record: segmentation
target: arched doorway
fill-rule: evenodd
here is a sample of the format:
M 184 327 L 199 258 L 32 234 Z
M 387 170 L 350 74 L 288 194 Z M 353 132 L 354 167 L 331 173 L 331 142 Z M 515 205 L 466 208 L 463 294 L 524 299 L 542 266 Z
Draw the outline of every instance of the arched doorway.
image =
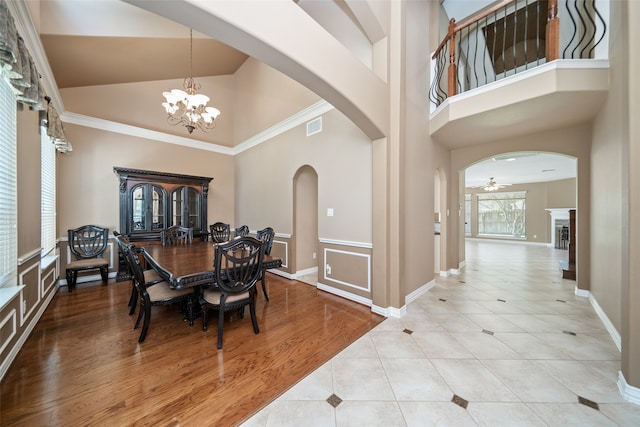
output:
M 293 250 L 293 266 L 294 276 L 301 281 L 315 285 L 317 285 L 318 258 L 318 175 L 313 167 L 306 165 L 299 168 L 293 178 L 293 225 L 294 235 L 292 240 Z
M 578 205 L 578 175 L 577 158 L 557 153 L 521 151 L 495 154 L 468 165 L 461 175 L 464 182 L 464 194 L 459 194 L 459 200 L 464 200 L 465 212 L 465 221 L 464 238 L 497 239 L 544 245 L 558 249 L 569 249 L 568 242 L 562 242 L 562 227 L 568 225 L 569 210 L 575 210 Z

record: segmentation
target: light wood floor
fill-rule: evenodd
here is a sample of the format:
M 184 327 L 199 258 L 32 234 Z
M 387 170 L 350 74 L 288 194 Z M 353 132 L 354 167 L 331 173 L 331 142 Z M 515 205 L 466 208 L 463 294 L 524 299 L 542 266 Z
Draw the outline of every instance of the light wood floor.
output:
M 95 286 L 77 289 L 71 294 L 64 289 L 55 296 L 3 379 L 1 387 L 0 426 L 77 426 L 81 425 L 228 426 L 237 425 L 382 321 L 383 317 L 373 314 L 369 308 L 323 292 L 310 285 L 268 274 L 269 303 L 260 292 L 257 305 L 260 334 L 254 335 L 248 312 L 244 319 L 234 318 L 225 323 L 223 350 L 216 350 L 217 327 L 211 323 L 208 332 L 202 332 L 200 319 L 190 328 L 174 307 L 153 307 L 150 329 L 145 342 L 138 344 L 139 329 L 132 330 L 137 314 L 129 317 L 127 304 L 130 293 L 130 282 L 110 282 L 108 286 Z

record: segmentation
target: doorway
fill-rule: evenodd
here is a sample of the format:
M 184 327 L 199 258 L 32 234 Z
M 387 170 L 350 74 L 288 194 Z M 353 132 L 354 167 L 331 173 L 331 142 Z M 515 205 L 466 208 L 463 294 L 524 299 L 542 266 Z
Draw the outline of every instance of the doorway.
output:
M 318 260 L 318 176 L 313 167 L 306 165 L 298 169 L 293 179 L 294 194 L 293 207 L 293 225 L 294 235 L 292 240 L 294 257 L 293 264 L 294 275 L 296 279 L 317 286 Z

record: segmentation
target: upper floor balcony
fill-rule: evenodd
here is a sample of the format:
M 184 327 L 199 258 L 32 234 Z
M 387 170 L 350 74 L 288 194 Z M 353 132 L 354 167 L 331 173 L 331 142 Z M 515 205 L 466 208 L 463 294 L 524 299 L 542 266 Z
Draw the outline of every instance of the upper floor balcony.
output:
M 452 18 L 449 23 L 448 32 L 432 57 L 432 79 L 429 97 L 431 105 L 431 134 L 436 141 L 449 148 L 460 148 L 590 121 L 594 118 L 606 98 L 609 88 L 608 32 L 609 18 L 609 0 L 504 0 L 477 13 L 459 24 Z

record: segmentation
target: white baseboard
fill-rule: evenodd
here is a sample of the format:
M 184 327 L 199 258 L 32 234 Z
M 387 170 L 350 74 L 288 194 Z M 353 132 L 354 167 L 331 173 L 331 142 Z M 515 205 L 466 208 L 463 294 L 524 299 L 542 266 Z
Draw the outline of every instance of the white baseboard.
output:
M 269 269 L 271 270 L 267 270 L 267 271 L 280 276 L 283 277 L 284 277 L 290 280 L 296 280 L 296 276 L 292 274 L 282 270 L 276 269 Z
M 405 297 L 405 305 L 407 305 L 419 298 L 421 296 L 425 294 L 432 288 L 435 286 L 435 279 L 423 285 L 414 291 L 409 294 Z
M 590 294 L 590 291 L 582 289 L 581 289 L 576 286 L 574 290 L 574 294 L 577 296 L 589 298 Z
M 619 351 L 621 351 L 621 336 L 602 308 L 599 305 L 597 301 L 590 292 L 586 291 L 584 292 L 590 293 L 588 297 L 590 302 L 596 313 L 600 319 L 603 323 L 609 334 L 616 345 Z
M 299 277 L 311 274 L 317 273 L 318 271 L 318 267 L 316 266 L 314 267 L 313 267 L 298 271 L 294 274 L 294 277 L 298 278 Z
M 626 381 L 622 372 L 618 371 L 618 387 L 623 398 L 628 401 L 637 405 L 640 405 L 640 388 L 634 387 L 629 385 Z
M 317 284 L 317 288 L 332 294 L 337 295 L 349 300 L 354 301 L 367 306 L 370 307 L 372 306 L 372 300 L 367 298 L 366 298 L 326 285 L 319 282 Z
M 374 313 L 387 317 L 400 318 L 404 317 L 407 313 L 407 309 L 405 305 L 399 308 L 393 307 L 381 307 L 373 305 L 372 304 L 371 308 Z

